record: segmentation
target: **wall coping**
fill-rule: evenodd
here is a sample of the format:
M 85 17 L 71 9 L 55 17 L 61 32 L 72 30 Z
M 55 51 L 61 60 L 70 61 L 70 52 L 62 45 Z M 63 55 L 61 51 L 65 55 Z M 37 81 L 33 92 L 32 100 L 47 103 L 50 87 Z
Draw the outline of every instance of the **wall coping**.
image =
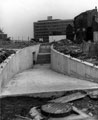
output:
M 22 50 L 33 47 L 34 46 L 30 46 L 17 50 L 15 54 L 12 54 L 0 64 L 0 74 L 1 74 L 3 70 L 9 62 L 10 60 L 11 59 L 16 55 L 22 51 Z M 35 44 L 37 45 L 33 45 L 36 46 L 41 44 Z
M 86 65 L 94 68 L 98 69 L 98 66 L 95 65 L 89 62 L 78 59 L 74 57 L 69 56 L 71 55 L 67 55 L 65 54 L 60 52 L 53 48 L 53 46 L 52 44 L 51 50 L 52 50 L 59 54 L 63 56 L 67 56 L 66 57 L 76 61 Z

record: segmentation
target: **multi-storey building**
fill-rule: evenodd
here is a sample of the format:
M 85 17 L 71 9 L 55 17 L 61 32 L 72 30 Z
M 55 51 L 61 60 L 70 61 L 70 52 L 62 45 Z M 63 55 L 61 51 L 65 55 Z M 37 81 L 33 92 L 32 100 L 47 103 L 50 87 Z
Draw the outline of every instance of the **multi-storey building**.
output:
M 43 20 L 36 22 L 34 22 L 34 36 L 35 40 L 39 40 L 37 41 L 42 40 L 44 42 L 49 42 L 49 36 L 54 35 L 66 35 L 66 28 L 68 24 L 73 25 L 73 20 L 71 19 L 66 20 L 56 19 L 52 19 L 52 16 L 49 16 L 47 20 Z

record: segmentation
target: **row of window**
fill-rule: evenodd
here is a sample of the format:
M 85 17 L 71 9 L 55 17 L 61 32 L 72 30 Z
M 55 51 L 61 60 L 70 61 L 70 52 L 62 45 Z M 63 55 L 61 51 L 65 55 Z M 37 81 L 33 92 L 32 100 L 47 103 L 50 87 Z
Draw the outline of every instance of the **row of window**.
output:
M 47 34 L 51 33 L 55 31 L 56 32 L 66 32 L 66 30 L 65 29 L 59 30 L 61 29 L 54 29 L 56 30 L 44 31 L 36 31 L 33 33 L 38 34 Z
M 40 28 L 35 28 L 34 31 L 37 32 L 41 32 L 39 31 L 45 32 L 58 30 L 61 31 L 66 31 L 66 27 L 57 27 L 53 28 L 46 28 L 48 29 Z
M 42 27 L 48 26 L 46 27 L 51 26 L 64 26 L 69 24 L 73 24 L 70 22 L 63 22 L 65 23 L 61 22 L 60 23 L 56 22 L 58 23 L 43 23 L 45 24 L 40 23 L 36 23 L 35 22 L 34 27 L 38 27 L 39 25 L 39 27 L 44 26 Z

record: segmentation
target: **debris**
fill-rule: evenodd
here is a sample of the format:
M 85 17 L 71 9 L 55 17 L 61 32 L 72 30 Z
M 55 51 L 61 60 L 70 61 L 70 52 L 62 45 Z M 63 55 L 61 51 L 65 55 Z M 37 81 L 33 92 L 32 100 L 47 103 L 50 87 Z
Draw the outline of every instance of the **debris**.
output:
M 82 60 L 85 61 L 92 63 L 94 65 L 98 66 L 98 43 L 93 43 L 89 42 L 91 43 L 87 42 L 80 44 L 82 45 L 72 42 L 71 43 L 67 41 L 69 40 L 67 38 L 66 40 L 62 40 L 58 42 L 57 41 L 54 45 L 54 49 L 55 49 L 60 52 L 65 54 L 69 54 L 71 56 Z
M 81 110 L 80 110 L 74 106 L 72 107 L 74 111 L 81 115 L 81 116 L 85 118 L 90 117 L 90 116 Z
M 15 116 L 17 119 L 18 120 L 22 119 L 27 120 L 33 120 L 31 119 L 30 118 L 18 115 L 15 115 Z
M 43 119 L 43 118 L 40 113 L 37 109 L 37 107 L 33 107 L 33 109 L 32 107 L 29 113 L 30 115 L 33 119 L 34 120 L 39 120 Z
M 92 118 L 93 114 L 90 112 L 89 113 L 89 114 Z
M 69 116 L 68 113 L 65 118 L 65 116 L 61 118 L 50 118 L 50 116 L 43 116 L 45 115 L 41 114 L 42 110 L 40 112 L 40 106 L 50 103 L 51 103 L 50 100 L 51 99 L 53 98 L 50 98 L 50 94 L 49 97 L 48 99 L 47 99 L 43 97 L 44 98 L 36 98 L 29 96 L 30 97 L 26 96 L 18 96 L 1 98 L 0 101 L 1 105 L 0 103 L 0 120 L 30 120 L 30 119 L 39 120 L 41 118 L 37 117 L 32 117 L 30 113 L 31 113 L 33 106 L 37 110 L 37 114 L 38 112 L 40 113 L 43 120 L 55 120 L 59 119 L 66 120 L 98 120 L 98 101 L 97 99 L 93 99 L 88 96 L 89 94 L 92 90 L 84 90 L 84 93 L 87 93 L 87 96 L 81 99 L 73 99 L 73 101 L 71 97 L 71 106 L 75 106 L 76 108 L 89 116 L 90 116 L 89 118 L 85 118 L 78 113 L 77 112 L 73 113 L 73 114 L 69 112 Z M 69 94 L 72 95 L 72 93 L 77 93 L 77 91 L 70 91 L 70 92 L 63 93 L 63 97 L 65 95 L 69 96 Z M 16 116 L 15 118 L 15 115 L 18 115 L 22 117 L 18 117 Z M 82 94 L 83 93 L 82 91 L 78 91 L 79 92 Z M 61 112 L 59 111 L 61 110 L 57 110 L 57 113 Z M 59 94 L 58 97 L 59 98 L 61 99 Z M 61 102 L 59 102 L 61 105 L 62 100 Z M 70 102 L 69 98 L 68 101 L 69 102 Z M 67 104 L 65 103 L 67 102 L 63 103 L 63 104 Z M 64 108 L 62 104 L 61 106 Z M 70 111 L 74 111 L 73 109 Z M 57 103 L 55 102 L 57 104 L 58 104 L 58 100 Z M 58 108 L 60 108 L 59 105 Z M 93 91 L 95 91 L 94 89 Z M 55 100 L 57 100 L 56 98 Z M 29 119 L 27 118 L 31 118 Z M 26 117 L 23 117 L 24 116 Z
M 90 96 L 90 98 L 98 99 L 98 90 L 94 90 L 89 92 L 88 91 L 88 95 Z

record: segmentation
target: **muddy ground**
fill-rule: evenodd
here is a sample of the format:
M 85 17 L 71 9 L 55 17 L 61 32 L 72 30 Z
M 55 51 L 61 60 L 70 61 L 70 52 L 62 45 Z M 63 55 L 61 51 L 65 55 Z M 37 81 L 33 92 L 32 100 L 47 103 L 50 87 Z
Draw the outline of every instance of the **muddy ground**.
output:
M 31 108 L 35 106 L 40 106 L 47 103 L 47 102 L 53 98 L 49 97 L 51 98 L 43 98 L 35 97 L 37 98 L 25 96 L 20 96 L 18 97 L 8 97 L 0 99 L 0 120 L 12 120 L 16 115 L 27 116 L 28 116 L 28 114 Z M 84 109 L 85 110 L 86 108 L 86 113 L 91 115 L 96 116 L 98 117 L 98 99 L 92 99 L 88 96 L 85 96 L 87 97 L 78 100 L 72 101 L 73 105 L 80 109 Z

